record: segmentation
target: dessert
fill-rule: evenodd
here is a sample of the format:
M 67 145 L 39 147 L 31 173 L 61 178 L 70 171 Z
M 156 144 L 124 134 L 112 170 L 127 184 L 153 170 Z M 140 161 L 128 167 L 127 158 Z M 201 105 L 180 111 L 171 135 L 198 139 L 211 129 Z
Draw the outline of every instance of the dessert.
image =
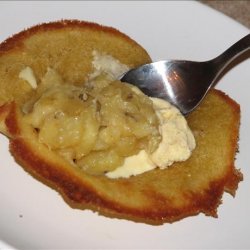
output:
M 158 130 L 159 120 L 154 111 L 152 102 L 127 84 L 122 85 L 115 81 L 109 81 L 113 77 L 118 77 L 109 73 L 109 68 L 100 70 L 96 58 L 101 53 L 116 60 L 124 66 L 123 71 L 151 61 L 150 57 L 142 47 L 125 35 L 114 29 L 91 23 L 76 21 L 61 21 L 36 26 L 17 34 L 3 42 L 0 47 L 0 131 L 10 138 L 10 150 L 16 161 L 35 177 L 57 190 L 72 207 L 89 208 L 102 214 L 113 217 L 124 218 L 156 224 L 175 221 L 202 212 L 208 215 L 216 216 L 216 211 L 224 191 L 234 194 L 243 175 L 234 167 L 234 159 L 237 147 L 240 113 L 239 105 L 218 90 L 212 90 L 199 108 L 187 117 L 188 124 L 194 135 L 197 146 L 183 162 L 175 162 L 168 168 L 163 169 L 157 168 L 125 178 L 111 178 L 107 175 L 124 163 L 124 157 L 132 156 L 144 150 L 149 154 L 153 153 L 158 147 L 162 138 Z M 110 122 L 120 122 L 116 129 L 106 131 Z M 110 115 L 114 108 L 115 118 Z M 82 111 L 82 105 L 89 111 Z M 124 109 L 124 99 L 128 100 Z M 55 107 L 59 107 L 60 112 L 56 112 Z M 93 71 L 94 65 L 98 71 Z M 79 137 L 84 138 L 79 143 Z M 99 112 L 101 117 L 95 116 Z M 138 124 L 143 124 L 143 129 Z

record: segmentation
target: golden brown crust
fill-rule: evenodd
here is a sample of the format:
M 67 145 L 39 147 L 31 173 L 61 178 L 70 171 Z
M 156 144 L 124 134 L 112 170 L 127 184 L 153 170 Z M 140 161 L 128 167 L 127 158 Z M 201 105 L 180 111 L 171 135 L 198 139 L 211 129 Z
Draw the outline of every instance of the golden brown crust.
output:
M 28 29 L 24 30 L 13 36 L 8 38 L 3 42 L 0 45 L 0 54 L 5 53 L 6 53 L 11 50 L 21 48 L 23 45 L 23 41 L 35 34 L 38 33 L 47 31 L 60 30 L 64 30 L 66 27 L 74 29 L 75 28 L 89 29 L 94 30 L 98 32 L 106 32 L 112 35 L 118 36 L 123 39 L 124 39 L 129 43 L 134 43 L 134 45 L 139 46 L 137 43 L 125 34 L 114 28 L 101 25 L 96 23 L 84 21 L 74 20 L 61 20 L 61 21 L 45 23 L 39 24 L 41 25 L 36 25 Z
M 190 159 L 181 163 L 176 163 L 166 170 L 157 169 L 128 179 L 110 179 L 103 176 L 91 176 L 70 165 L 58 155 L 47 148 L 36 140 L 36 135 L 30 126 L 23 121 L 18 101 L 12 102 L 11 95 L 7 102 L 0 107 L 0 128 L 2 132 L 10 136 L 10 151 L 20 165 L 35 177 L 59 192 L 72 208 L 89 208 L 102 214 L 112 217 L 124 218 L 154 224 L 160 224 L 166 222 L 173 222 L 189 216 L 201 213 L 217 217 L 217 208 L 221 202 L 222 194 L 226 191 L 234 195 L 239 183 L 242 179 L 242 175 L 234 166 L 234 160 L 236 151 L 239 130 L 240 112 L 239 105 L 219 90 L 212 90 L 198 108 L 186 118 L 195 135 L 197 146 Z M 64 31 L 66 27 L 74 30 L 78 28 L 96 30 L 100 33 L 118 36 L 122 43 L 133 49 L 135 44 L 128 37 L 113 29 L 85 22 L 71 21 L 64 21 L 39 26 L 15 35 L 0 46 L 0 60 L 13 53 L 17 50 L 24 50 L 27 45 L 21 45 L 39 33 L 56 30 Z M 142 59 L 136 62 L 146 62 L 149 58 L 143 49 L 136 44 L 137 50 L 141 51 Z M 125 55 L 117 53 L 118 59 Z M 131 64 L 134 59 L 130 58 Z M 6 86 L 0 82 L 1 86 Z

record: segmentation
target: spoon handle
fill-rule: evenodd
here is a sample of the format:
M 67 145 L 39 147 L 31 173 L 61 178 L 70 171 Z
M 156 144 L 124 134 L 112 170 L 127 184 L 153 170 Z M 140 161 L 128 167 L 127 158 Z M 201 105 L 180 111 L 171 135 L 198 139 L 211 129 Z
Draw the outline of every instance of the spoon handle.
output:
M 250 49 L 250 34 L 248 34 L 230 47 L 224 52 L 220 55 L 211 61 L 213 63 L 217 66 L 217 71 L 218 69 L 217 75 L 219 75 L 232 61 L 245 52 Z

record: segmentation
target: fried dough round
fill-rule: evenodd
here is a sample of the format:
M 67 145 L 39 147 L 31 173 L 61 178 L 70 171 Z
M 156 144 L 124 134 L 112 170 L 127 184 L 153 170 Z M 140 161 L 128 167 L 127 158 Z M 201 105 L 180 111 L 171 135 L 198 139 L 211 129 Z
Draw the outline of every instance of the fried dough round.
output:
M 0 131 L 10 137 L 10 151 L 20 165 L 35 177 L 59 192 L 70 206 L 83 209 L 88 208 L 110 217 L 124 218 L 154 224 L 160 224 L 166 222 L 173 222 L 188 216 L 204 213 L 211 216 L 216 216 L 217 208 L 221 202 L 222 194 L 226 191 L 234 195 L 239 183 L 242 179 L 242 175 L 234 166 L 239 131 L 240 113 L 239 105 L 219 90 L 212 90 L 198 108 L 186 118 L 195 136 L 197 146 L 192 155 L 187 161 L 173 164 L 170 168 L 163 170 L 157 169 L 126 179 L 110 179 L 104 176 L 93 176 L 73 167 L 61 157 L 36 140 L 36 132 L 22 119 L 23 115 L 19 107 L 32 95 L 33 91 L 26 83 L 17 78 L 22 67 L 29 66 L 33 69 L 38 80 L 44 75 L 48 67 L 56 69 L 66 81 L 72 84 L 82 84 L 91 71 L 92 51 L 98 50 L 111 55 L 131 67 L 150 62 L 150 58 L 143 48 L 127 36 L 114 29 L 91 23 L 75 21 L 62 21 L 37 26 L 17 34 L 0 45 Z

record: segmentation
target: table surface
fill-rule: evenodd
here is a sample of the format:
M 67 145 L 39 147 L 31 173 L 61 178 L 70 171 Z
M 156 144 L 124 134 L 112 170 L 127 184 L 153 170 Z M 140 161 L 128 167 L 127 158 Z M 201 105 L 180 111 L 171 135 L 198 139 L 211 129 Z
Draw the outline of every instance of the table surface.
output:
M 202 0 L 200 2 L 213 8 L 223 13 L 237 21 L 247 27 L 250 28 L 250 1 L 248 0 L 240 0 L 236 1 L 228 0 L 217 0 L 213 1 L 209 0 Z

